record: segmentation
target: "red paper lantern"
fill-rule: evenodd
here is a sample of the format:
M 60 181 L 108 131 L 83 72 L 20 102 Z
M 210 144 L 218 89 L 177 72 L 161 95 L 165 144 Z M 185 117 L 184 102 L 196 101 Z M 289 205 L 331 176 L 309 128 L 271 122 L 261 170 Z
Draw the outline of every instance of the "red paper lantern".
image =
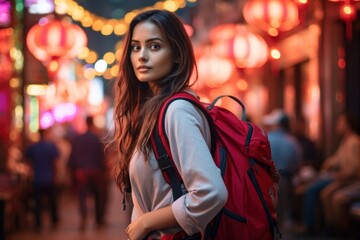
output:
M 349 2 L 344 2 L 340 7 L 340 12 L 339 10 L 340 17 L 342 20 L 347 21 L 354 21 L 352 20 L 356 19 L 356 9 L 354 5 L 353 5 Z
M 50 72 L 55 72 L 59 67 L 59 63 L 63 60 L 74 58 L 78 54 L 81 49 L 87 45 L 87 37 L 84 31 L 78 26 L 66 20 L 51 20 L 47 18 L 40 20 L 40 22 L 32 27 L 28 33 L 26 41 L 28 47 L 31 53 L 39 60 L 45 64 Z
M 5 54 L 0 53 L 0 83 L 7 82 L 9 81 L 12 76 L 13 72 L 13 63 L 9 53 Z
M 299 14 L 297 5 L 293 1 L 289 0 L 249 0 L 244 6 L 243 11 L 244 17 L 248 24 L 256 26 L 274 36 L 278 35 L 278 31 L 287 31 L 293 28 L 298 25 L 299 21 L 298 16 Z
M 246 25 L 238 24 L 223 24 L 225 25 L 220 25 L 211 30 L 210 34 L 210 38 L 213 43 L 215 53 L 220 56 L 229 58 L 233 60 L 238 68 L 255 68 L 260 67 L 265 64 L 268 58 L 268 46 L 265 40 L 259 35 L 248 30 L 248 28 Z
M 12 48 L 13 44 L 12 37 L 13 33 L 13 29 L 11 28 L 7 28 L 3 29 L 0 29 L 0 84 L 8 82 L 12 76 L 14 68 L 12 58 L 11 60 L 10 53 L 10 49 Z
M 210 87 L 216 87 L 220 86 L 226 82 L 230 79 L 234 69 L 232 62 L 228 59 L 217 56 L 211 53 L 211 49 L 203 55 L 203 56 L 199 58 L 197 64 L 198 68 L 199 80 L 199 84 L 203 87 L 203 83 Z
M 3 29 L 0 29 L 0 53 L 8 53 L 13 45 L 12 37 L 14 32 L 12 28 L 7 28 Z

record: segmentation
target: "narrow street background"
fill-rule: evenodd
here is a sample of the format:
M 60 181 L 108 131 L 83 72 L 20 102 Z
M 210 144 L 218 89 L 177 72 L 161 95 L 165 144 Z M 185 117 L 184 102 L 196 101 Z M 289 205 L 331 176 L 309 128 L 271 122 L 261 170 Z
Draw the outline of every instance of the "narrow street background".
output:
M 61 205 L 59 209 L 59 213 L 61 218 L 60 222 L 56 229 L 53 229 L 50 223 L 47 214 L 44 219 L 45 220 L 43 229 L 39 232 L 35 232 L 32 226 L 24 226 L 19 231 L 11 232 L 6 240 L 120 240 L 127 239 L 124 233 L 124 230 L 126 226 L 126 218 L 130 211 L 122 211 L 122 195 L 115 185 L 113 182 L 110 186 L 106 224 L 104 227 L 98 229 L 95 224 L 93 212 L 90 212 L 89 220 L 84 231 L 79 231 L 79 216 L 77 206 L 77 198 L 71 194 L 66 194 L 61 200 Z

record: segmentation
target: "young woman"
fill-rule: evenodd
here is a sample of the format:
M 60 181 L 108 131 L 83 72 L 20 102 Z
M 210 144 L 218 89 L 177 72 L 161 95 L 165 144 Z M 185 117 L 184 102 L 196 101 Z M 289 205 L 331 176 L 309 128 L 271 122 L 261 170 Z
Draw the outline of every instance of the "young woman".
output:
M 183 231 L 189 236 L 197 235 L 201 238 L 209 221 L 221 210 L 227 199 L 227 191 L 220 174 L 220 170 L 215 165 L 210 152 L 210 131 L 205 116 L 190 103 L 183 100 L 178 100 L 171 103 L 165 116 L 165 127 L 174 161 L 184 181 L 186 193 L 177 200 L 173 200 L 171 187 L 166 183 L 152 151 L 149 139 L 154 128 L 161 105 L 171 95 L 180 91 L 187 91 L 193 93 L 190 88 L 190 79 L 196 66 L 191 42 L 181 22 L 174 14 L 167 11 L 151 10 L 142 13 L 135 17 L 130 24 L 128 33 L 125 38 L 123 54 L 120 63 L 120 73 L 114 89 L 115 93 L 115 139 L 118 143 L 119 157 L 116 178 L 119 187 L 124 191 L 131 189 L 133 206 L 131 221 L 126 230 L 129 240 L 135 240 L 147 238 L 156 239 Z

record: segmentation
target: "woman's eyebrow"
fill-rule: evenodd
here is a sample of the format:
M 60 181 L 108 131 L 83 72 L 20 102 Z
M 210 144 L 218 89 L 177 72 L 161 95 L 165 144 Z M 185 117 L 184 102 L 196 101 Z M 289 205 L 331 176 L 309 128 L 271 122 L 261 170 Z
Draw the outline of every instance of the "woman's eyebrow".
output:
M 156 37 L 148 39 L 144 42 L 150 42 L 156 40 L 164 42 L 162 41 L 164 40 L 158 37 Z M 139 40 L 133 39 L 132 38 L 131 42 L 141 42 Z

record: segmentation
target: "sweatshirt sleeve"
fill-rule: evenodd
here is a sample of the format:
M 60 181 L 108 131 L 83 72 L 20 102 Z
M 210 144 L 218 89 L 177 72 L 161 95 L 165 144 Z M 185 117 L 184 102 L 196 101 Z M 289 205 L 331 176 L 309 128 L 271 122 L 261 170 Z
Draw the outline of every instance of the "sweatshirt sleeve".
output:
M 178 222 L 187 234 L 191 235 L 199 232 L 204 233 L 206 227 L 209 222 L 221 209 L 225 205 L 228 194 L 219 169 L 215 164 L 209 149 L 210 141 L 210 133 L 207 121 L 203 113 L 190 103 L 184 100 L 177 100 L 170 104 L 165 117 L 165 130 L 168 137 L 173 158 L 179 172 L 183 179 L 186 188 L 188 192 L 177 200 L 173 202 L 172 207 L 173 212 Z

